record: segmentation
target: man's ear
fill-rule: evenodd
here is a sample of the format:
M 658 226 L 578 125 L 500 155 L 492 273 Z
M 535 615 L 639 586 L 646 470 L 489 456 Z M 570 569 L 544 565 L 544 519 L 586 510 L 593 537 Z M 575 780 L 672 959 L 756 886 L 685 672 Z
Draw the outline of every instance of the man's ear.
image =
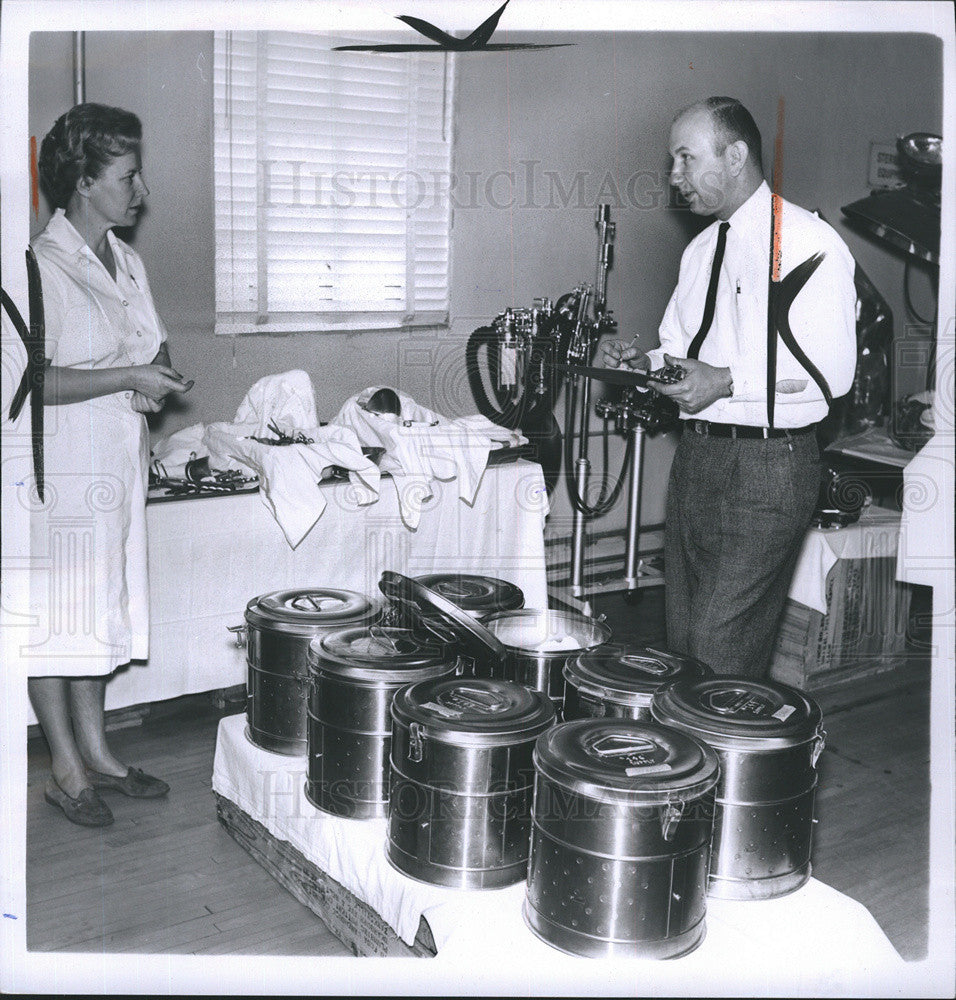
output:
M 749 154 L 749 148 L 746 142 L 742 139 L 729 144 L 727 148 L 728 166 L 730 171 L 733 176 L 737 176 L 743 169 L 747 161 Z

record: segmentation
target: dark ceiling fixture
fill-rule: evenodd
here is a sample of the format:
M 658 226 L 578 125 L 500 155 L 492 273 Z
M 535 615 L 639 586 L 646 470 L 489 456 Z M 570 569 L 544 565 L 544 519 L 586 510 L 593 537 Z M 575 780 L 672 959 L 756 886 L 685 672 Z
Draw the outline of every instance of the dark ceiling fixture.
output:
M 348 45 L 333 47 L 333 51 L 358 51 L 396 53 L 409 52 L 480 52 L 563 47 L 574 43 L 488 43 L 501 16 L 510 0 L 506 0 L 499 8 L 467 37 L 461 39 L 447 33 L 428 22 L 410 15 L 400 15 L 396 17 L 437 44 L 433 45 L 399 43 L 395 44 Z
M 896 189 L 872 191 L 871 195 L 843 207 L 842 212 L 852 221 L 861 225 L 871 233 L 918 259 L 935 265 L 939 265 L 940 229 L 940 199 L 942 164 L 940 136 L 932 133 L 914 132 L 897 139 L 897 148 L 905 186 Z

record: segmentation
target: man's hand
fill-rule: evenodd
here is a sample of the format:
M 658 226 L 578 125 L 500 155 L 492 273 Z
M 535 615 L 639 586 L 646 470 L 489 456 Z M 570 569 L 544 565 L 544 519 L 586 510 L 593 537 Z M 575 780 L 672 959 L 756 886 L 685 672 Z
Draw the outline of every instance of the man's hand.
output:
M 672 384 L 652 383 L 655 390 L 673 399 L 678 405 L 681 411 L 692 414 L 700 412 L 718 399 L 731 396 L 732 379 L 729 368 L 718 368 L 696 360 L 675 358 L 665 354 L 664 358 L 667 365 L 678 364 L 685 369 L 686 374 L 680 382 Z
M 623 341 L 615 340 L 605 344 L 603 348 L 603 357 L 605 368 L 618 368 L 625 367 L 631 370 L 650 371 L 650 358 L 636 346 L 626 345 Z

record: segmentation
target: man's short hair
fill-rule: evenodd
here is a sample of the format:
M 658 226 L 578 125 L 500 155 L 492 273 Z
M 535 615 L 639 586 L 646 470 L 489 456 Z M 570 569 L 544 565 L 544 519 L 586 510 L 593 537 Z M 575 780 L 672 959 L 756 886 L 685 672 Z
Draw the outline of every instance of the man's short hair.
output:
M 749 157 L 762 174 L 762 144 L 760 132 L 751 114 L 739 100 L 730 97 L 713 96 L 692 105 L 677 114 L 675 120 L 687 112 L 699 108 L 709 111 L 713 124 L 715 137 L 715 151 L 719 156 L 729 144 L 741 140 L 748 145 Z

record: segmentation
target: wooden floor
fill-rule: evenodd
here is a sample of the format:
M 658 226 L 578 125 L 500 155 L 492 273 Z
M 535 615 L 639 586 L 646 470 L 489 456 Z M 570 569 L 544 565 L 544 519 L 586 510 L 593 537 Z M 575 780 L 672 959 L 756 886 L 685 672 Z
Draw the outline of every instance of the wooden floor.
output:
M 141 725 L 115 731 L 110 739 L 120 757 L 166 779 L 173 787 L 168 799 L 138 802 L 107 792 L 116 823 L 109 828 L 88 830 L 72 825 L 42 798 L 50 761 L 42 737 L 28 740 L 27 945 L 30 951 L 120 952 L 193 954 L 349 955 L 347 950 L 310 911 L 286 892 L 235 843 L 216 819 L 211 777 L 218 718 L 243 710 L 241 704 L 216 710 L 208 696 L 196 696 L 156 705 Z M 822 757 L 813 858 L 814 876 L 866 905 L 904 959 L 925 957 L 927 940 L 929 764 L 929 673 L 925 655 L 916 649 L 905 686 L 889 694 L 861 684 L 829 703 L 822 698 L 828 745 Z M 662 591 L 648 588 L 637 606 L 628 606 L 618 594 L 597 599 L 594 613 L 606 613 L 616 638 L 661 642 Z

